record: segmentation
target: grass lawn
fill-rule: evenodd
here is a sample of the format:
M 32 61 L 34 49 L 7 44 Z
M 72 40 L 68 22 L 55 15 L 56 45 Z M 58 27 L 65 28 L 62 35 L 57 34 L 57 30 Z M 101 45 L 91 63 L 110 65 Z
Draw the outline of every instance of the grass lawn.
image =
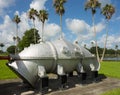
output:
M 120 61 L 103 61 L 105 62 L 101 62 L 101 67 L 99 73 L 104 74 L 107 76 L 112 77 L 119 78 L 120 80 Z
M 6 65 L 7 61 L 3 60 L 0 60 L 0 80 L 5 79 L 17 78 L 16 74 L 13 73 Z
M 110 91 L 108 91 L 100 95 L 120 95 L 120 88 L 116 88 L 118 89 L 114 89 Z
M 120 79 L 120 61 L 116 62 L 118 61 L 105 61 L 101 63 L 101 67 L 99 73 L 104 74 L 107 76 L 111 77 L 118 78 Z M 108 91 L 100 95 L 120 95 L 120 88 L 116 89 L 114 89 L 110 91 Z
M 106 76 L 118 78 L 120 79 L 120 60 L 119 62 L 115 61 L 105 61 L 101 63 L 101 67 L 99 73 L 101 74 L 105 74 Z M 13 78 L 17 78 L 16 74 L 13 73 L 6 65 L 7 61 L 3 60 L 0 60 L 0 79 L 6 79 Z

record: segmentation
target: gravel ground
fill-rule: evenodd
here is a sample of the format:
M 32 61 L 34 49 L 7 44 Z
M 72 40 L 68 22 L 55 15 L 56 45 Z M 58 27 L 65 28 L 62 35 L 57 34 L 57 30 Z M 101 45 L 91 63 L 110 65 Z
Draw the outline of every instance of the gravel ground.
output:
M 74 76 L 70 78 L 68 78 L 68 81 L 65 88 L 61 90 L 60 88 L 59 90 L 59 85 L 60 85 L 58 80 L 55 78 L 50 78 L 49 83 L 49 89 L 48 93 L 45 94 L 48 95 L 99 95 L 104 92 L 115 88 L 120 88 L 120 79 L 112 78 L 107 77 L 107 78 L 103 75 L 99 75 L 98 79 L 96 80 L 98 81 L 93 81 L 92 79 L 88 79 L 83 85 L 79 77 L 75 76 Z M 23 84 L 21 79 L 11 79 L 7 80 L 0 80 L 0 95 L 39 95 L 39 92 L 36 90 L 35 90 L 26 84 Z

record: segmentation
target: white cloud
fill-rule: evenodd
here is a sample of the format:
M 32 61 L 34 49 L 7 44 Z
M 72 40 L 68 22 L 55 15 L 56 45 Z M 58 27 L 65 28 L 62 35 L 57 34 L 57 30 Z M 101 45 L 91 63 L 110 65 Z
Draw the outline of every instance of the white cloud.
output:
M 119 42 L 120 44 L 120 41 L 117 39 L 115 38 L 119 38 L 120 39 L 119 37 L 120 37 L 120 36 L 115 36 L 114 36 L 112 40 L 109 36 L 108 40 L 108 44 L 112 45 L 110 46 L 112 47 L 116 45 L 117 44 L 118 45 L 120 45 Z
M 116 44 L 116 40 L 115 36 L 111 35 L 113 36 L 109 36 L 107 42 L 108 47 L 112 47 L 115 42 Z
M 60 29 L 61 31 L 60 26 L 56 25 L 58 24 L 52 23 L 48 23 L 47 20 L 44 26 L 44 32 L 43 30 L 44 34 L 43 32 L 43 38 L 46 40 L 54 40 L 58 38 L 60 33 Z M 36 22 L 36 27 L 38 31 L 39 29 L 39 34 L 41 37 L 42 33 L 42 26 L 41 22 L 37 21 Z
M 77 40 L 81 42 L 85 41 L 89 41 L 89 44 L 91 39 L 92 41 L 95 37 L 94 38 L 93 26 L 91 26 L 84 21 L 85 20 L 75 19 L 66 19 L 66 24 L 69 30 L 73 32 L 71 33 L 74 33 L 75 34 L 77 38 L 74 40 Z M 96 32 L 99 33 L 97 32 L 102 32 L 105 28 L 106 27 L 104 23 L 105 22 L 101 22 L 99 23 L 95 26 L 96 28 Z
M 23 12 L 20 16 L 21 22 L 19 24 L 19 36 L 22 37 L 24 32 L 29 29 L 30 29 L 29 19 L 28 18 L 27 13 Z
M 5 9 L 15 4 L 15 0 L 0 0 L 0 14 L 1 16 L 5 14 L 6 10 L 5 12 Z
M 47 0 L 33 0 L 31 4 L 30 3 L 30 8 L 33 8 L 37 10 L 45 9 L 45 4 Z
M 106 26 L 104 22 L 101 22 L 97 24 L 96 23 L 95 27 L 97 33 L 100 32 L 105 29 Z M 94 28 L 92 27 L 91 26 L 91 31 L 94 31 Z
M 93 26 L 91 26 L 84 21 L 79 19 L 67 19 L 66 22 L 67 26 L 70 31 L 76 35 L 76 39 L 75 40 L 79 41 L 79 44 L 80 42 L 83 47 L 84 45 L 85 43 L 89 49 L 90 46 L 91 48 L 91 41 L 94 41 L 95 39 L 93 30 Z M 120 37 L 116 35 L 111 35 L 108 37 L 108 41 L 107 46 L 109 48 L 114 48 L 114 44 L 116 44 L 120 43 Z M 100 22 L 95 25 L 96 29 L 97 35 L 99 35 L 99 33 L 105 31 L 106 26 L 105 22 L 103 21 Z M 101 38 L 101 35 L 100 38 L 96 39 L 98 40 L 98 45 L 101 47 L 103 47 L 105 40 L 105 34 L 106 36 L 105 32 L 104 32 Z M 119 39 L 116 39 L 117 38 Z
M 114 49 L 116 44 L 117 46 L 118 44 L 119 49 L 120 47 L 120 35 L 109 35 L 107 39 L 107 43 L 106 47 L 110 49 L 113 48 Z M 84 46 L 86 43 L 87 48 L 89 48 L 94 45 L 95 46 L 95 41 L 90 39 L 91 40 L 82 40 L 80 43 L 80 45 Z M 106 34 L 104 34 L 98 38 L 97 41 L 98 46 L 102 47 L 103 49 L 104 46 Z M 91 42 L 93 42 L 94 43 L 92 46 Z M 117 39 L 116 40 L 116 38 L 117 38 Z M 77 39 L 77 41 L 78 41 L 78 40 Z
M 16 15 L 20 15 L 19 12 L 20 11 L 17 11 L 13 14 Z
M 116 44 L 119 45 L 120 45 L 120 35 L 108 35 L 107 42 L 107 48 L 114 48 Z M 105 40 L 106 35 L 104 35 L 106 34 L 102 35 L 102 37 L 100 37 L 98 41 L 98 46 L 99 44 L 102 48 L 103 47 Z M 117 38 L 117 39 L 116 40 L 116 38 Z
M 7 47 L 14 44 L 13 37 L 16 36 L 16 25 L 8 15 L 6 15 L 3 20 L 5 21 L 1 24 L 0 25 L 0 42 L 4 43 L 7 49 Z M 30 29 L 30 25 L 28 24 L 28 20 L 27 16 L 25 12 L 24 12 L 20 15 L 19 15 L 21 20 L 21 22 L 19 24 L 19 29 L 18 34 L 20 38 L 22 37 L 24 32 L 28 29 Z M 19 12 L 17 13 L 19 14 Z
M 55 38 L 59 36 L 58 35 L 60 32 L 60 27 L 57 25 L 53 23 L 49 24 L 46 24 L 45 29 L 45 36 L 47 39 L 51 39 L 55 37 Z
M 14 4 L 15 2 L 15 0 L 0 0 L 0 8 L 6 8 Z
M 8 15 L 7 14 L 4 18 L 4 23 L 2 24 L 0 24 L 0 42 L 5 44 L 6 48 L 9 44 L 12 44 L 13 40 L 14 39 L 12 39 L 15 33 L 15 26 L 12 22 L 12 21 Z
M 88 31 L 90 27 L 84 20 L 74 19 L 66 19 L 66 23 L 69 30 L 70 30 L 74 33 L 80 33 Z
M 80 42 L 83 42 L 89 39 L 92 39 L 90 38 L 94 35 L 93 34 L 90 30 L 92 29 L 89 27 L 92 27 L 83 20 L 77 19 L 66 19 L 66 23 L 67 27 L 72 33 L 76 35 L 75 41 L 76 40 Z M 91 33 L 90 34 L 90 32 L 91 32 Z

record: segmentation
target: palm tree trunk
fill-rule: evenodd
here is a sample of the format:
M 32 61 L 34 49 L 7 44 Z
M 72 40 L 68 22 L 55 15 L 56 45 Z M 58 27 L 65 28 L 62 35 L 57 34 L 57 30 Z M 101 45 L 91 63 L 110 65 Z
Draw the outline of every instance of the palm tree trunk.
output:
M 107 23 L 106 26 L 107 24 L 106 32 L 106 36 L 104 46 L 104 48 L 100 62 L 101 60 L 102 62 L 105 54 L 107 42 L 108 34 L 108 19 L 106 23 Z
M 18 43 L 18 24 L 16 24 L 16 42 L 15 46 L 16 44 L 15 50 L 15 54 L 19 53 L 18 52 L 18 45 L 17 47 Z
M 62 31 L 62 15 L 60 13 L 60 25 L 61 29 L 60 34 L 60 38 L 63 38 Z
M 97 40 L 96 31 L 94 18 L 94 14 L 92 14 L 92 19 L 94 31 L 95 40 L 96 48 L 96 53 L 98 62 L 99 62 L 99 58 L 100 60 L 98 50 Z
M 35 29 L 35 22 L 33 18 L 34 31 L 34 42 L 36 45 L 36 40 Z
M 44 21 L 42 24 L 42 32 L 41 37 L 43 43 L 43 37 L 44 25 Z

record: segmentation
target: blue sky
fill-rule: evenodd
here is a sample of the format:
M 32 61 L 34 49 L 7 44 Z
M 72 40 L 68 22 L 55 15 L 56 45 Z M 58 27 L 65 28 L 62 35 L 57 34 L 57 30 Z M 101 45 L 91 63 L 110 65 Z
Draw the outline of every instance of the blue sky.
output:
M 0 43 L 4 43 L 5 45 L 5 49 L 9 46 L 14 44 L 13 37 L 14 35 L 15 37 L 15 23 L 12 22 L 12 20 L 15 14 L 17 14 L 19 15 L 21 19 L 21 23 L 19 25 L 19 36 L 22 37 L 25 31 L 26 30 L 30 29 L 32 26 L 32 22 L 28 17 L 28 10 L 31 8 L 35 8 L 36 10 L 45 9 L 48 11 L 49 15 L 49 19 L 46 21 L 45 26 L 45 31 L 44 36 L 46 40 L 51 40 L 58 39 L 59 37 L 60 30 L 59 21 L 59 17 L 55 12 L 54 8 L 53 7 L 53 0 L 0 0 Z M 88 46 L 86 47 L 91 47 L 91 41 L 94 41 L 94 34 L 92 30 L 93 30 L 92 23 L 91 11 L 90 10 L 86 11 L 84 9 L 84 5 L 87 0 L 67 0 L 67 3 L 65 3 L 65 13 L 63 16 L 63 29 L 64 37 L 70 41 L 73 42 L 77 40 L 79 41 L 79 44 L 83 46 L 85 44 Z M 102 7 L 103 6 L 108 3 L 109 4 L 113 4 L 113 5 L 116 9 L 116 11 L 109 23 L 109 32 L 107 48 L 114 48 L 116 44 L 120 45 L 120 1 L 118 0 L 98 0 L 102 3 Z M 98 43 L 100 47 L 103 47 L 104 43 L 106 27 L 106 24 L 104 16 L 100 14 L 100 10 L 97 10 L 97 12 L 95 15 L 95 21 L 97 33 L 97 37 Z M 36 27 L 39 31 L 40 35 L 41 33 L 41 21 L 40 23 L 36 17 Z

